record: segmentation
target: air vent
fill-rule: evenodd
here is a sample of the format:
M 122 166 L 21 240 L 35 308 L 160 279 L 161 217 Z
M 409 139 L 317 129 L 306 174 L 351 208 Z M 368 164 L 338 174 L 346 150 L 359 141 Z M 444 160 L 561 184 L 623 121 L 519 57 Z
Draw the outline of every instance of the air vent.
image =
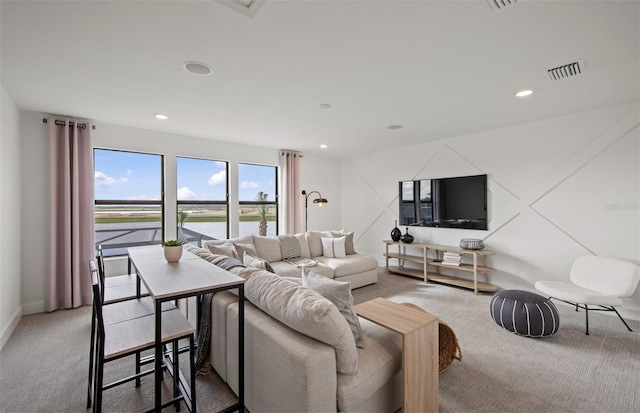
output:
M 578 59 L 576 61 L 552 68 L 546 69 L 547 75 L 551 81 L 555 81 L 560 80 L 579 75 L 584 73 L 585 68 L 583 59 Z
M 253 17 L 261 7 L 264 4 L 265 0 L 217 0 L 248 16 Z
M 505 8 L 512 5 L 516 4 L 518 0 L 487 0 L 488 2 L 495 11 L 504 9 Z

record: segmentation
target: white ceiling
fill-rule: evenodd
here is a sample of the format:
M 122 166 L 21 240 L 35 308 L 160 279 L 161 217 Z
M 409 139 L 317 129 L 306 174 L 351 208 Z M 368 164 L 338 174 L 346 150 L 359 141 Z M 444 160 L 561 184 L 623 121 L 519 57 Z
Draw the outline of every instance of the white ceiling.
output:
M 280 149 L 284 148 L 331 156 L 346 156 L 507 126 L 613 105 L 638 101 L 640 88 L 640 10 L 638 1 L 547 1 L 523 0 L 496 12 L 486 0 L 464 1 L 292 1 L 264 0 L 252 17 L 215 0 L 184 1 L 1 1 L 1 64 L 2 85 L 22 109 L 84 118 L 102 122 Z M 585 74 L 552 83 L 542 70 L 583 58 Z M 188 60 L 210 64 L 215 74 L 205 77 L 191 75 L 181 67 Z M 516 99 L 512 93 L 522 88 L 533 88 L 537 93 L 525 99 Z M 154 113 L 167 113 L 169 121 L 155 120 Z M 397 131 L 386 128 L 396 123 L 405 126 Z M 317 109 L 322 102 L 332 105 L 328 110 Z M 318 148 L 322 142 L 330 146 L 325 151 Z

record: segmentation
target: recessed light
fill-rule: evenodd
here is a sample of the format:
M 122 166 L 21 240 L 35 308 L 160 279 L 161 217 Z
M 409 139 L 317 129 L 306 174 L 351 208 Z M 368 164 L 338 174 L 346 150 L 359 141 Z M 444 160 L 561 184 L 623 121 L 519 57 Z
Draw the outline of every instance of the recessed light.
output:
M 393 130 L 401 129 L 404 126 L 400 125 L 397 125 L 397 124 L 395 125 L 391 125 L 387 127 L 388 129 Z
M 322 144 L 321 143 L 320 148 L 325 149 L 329 146 L 326 144 Z
M 321 103 L 323 104 L 318 104 L 317 108 L 320 109 L 328 109 L 332 106 L 331 105 L 326 103 Z
M 533 92 L 534 91 L 529 89 L 525 89 L 523 90 L 518 91 L 514 94 L 518 97 L 525 97 L 530 96 Z
M 206 76 L 211 75 L 213 71 L 211 67 L 204 63 L 192 61 L 183 63 L 183 68 L 188 72 L 195 75 L 202 76 Z
M 155 114 L 155 117 L 160 120 L 167 120 L 168 118 L 168 116 L 164 114 L 160 113 L 156 113 L 158 114 Z

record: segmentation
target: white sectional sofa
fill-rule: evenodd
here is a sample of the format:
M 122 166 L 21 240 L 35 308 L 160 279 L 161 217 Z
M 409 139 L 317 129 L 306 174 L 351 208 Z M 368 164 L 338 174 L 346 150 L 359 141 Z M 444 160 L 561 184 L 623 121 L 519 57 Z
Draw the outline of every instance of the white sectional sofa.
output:
M 253 413 L 268 412 L 358 412 L 385 413 L 397 411 L 402 405 L 402 340 L 398 334 L 360 318 L 364 348 L 356 347 L 354 336 L 345 318 L 334 304 L 317 292 L 302 285 L 301 280 L 275 274 L 262 269 L 247 267 L 225 254 L 216 254 L 206 249 L 189 246 L 189 250 L 204 259 L 246 279 L 245 290 L 244 332 L 245 342 L 245 402 L 247 409 Z M 237 393 L 238 389 L 237 319 L 238 315 L 237 297 L 230 292 L 216 293 L 211 302 L 211 335 L 209 361 L 220 377 Z M 318 264 L 309 269 L 329 268 L 333 273 L 325 272 L 325 276 L 339 280 L 347 278 L 349 282 L 363 285 L 377 281 L 367 268 L 344 276 L 334 258 L 329 260 L 318 259 Z M 265 258 L 276 258 L 275 249 L 269 247 L 271 240 L 260 240 L 253 245 Z M 283 262 L 294 269 L 282 266 L 281 273 L 300 277 L 301 270 Z M 367 260 L 360 257 L 353 257 L 355 270 Z M 271 259 L 270 263 L 276 268 L 281 268 L 280 261 Z M 245 238 L 233 240 L 237 244 L 248 244 Z
M 332 279 L 349 282 L 353 289 L 377 282 L 377 262 L 374 258 L 361 254 L 356 253 L 353 244 L 353 232 L 339 231 L 313 231 L 292 235 L 282 235 L 274 237 L 258 236 L 247 236 L 233 239 L 208 241 L 203 243 L 203 247 L 215 253 L 234 256 L 243 262 L 242 252 L 247 250 L 243 246 L 252 246 L 255 252 L 250 253 L 267 261 L 275 273 L 282 276 L 295 277 L 300 277 L 301 268 L 283 260 L 287 258 L 293 260 L 299 258 L 312 260 L 315 264 L 308 268 L 317 273 Z M 337 258 L 325 256 L 322 243 L 322 238 L 341 238 L 345 238 L 345 256 Z M 283 244 L 289 241 L 289 246 L 295 238 L 300 249 L 296 251 L 284 248 Z

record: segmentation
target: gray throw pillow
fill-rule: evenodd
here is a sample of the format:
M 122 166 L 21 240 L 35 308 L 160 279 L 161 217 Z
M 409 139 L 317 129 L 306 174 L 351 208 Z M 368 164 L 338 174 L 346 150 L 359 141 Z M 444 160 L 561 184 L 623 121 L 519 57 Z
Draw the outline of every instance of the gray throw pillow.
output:
M 302 285 L 315 291 L 333 303 L 345 318 L 352 331 L 355 341 L 357 347 L 364 348 L 364 343 L 362 329 L 357 315 L 353 307 L 353 298 L 351 291 L 350 284 L 347 282 L 336 281 L 303 268 L 302 273 Z
M 275 273 L 271 265 L 265 260 L 255 256 L 253 256 L 245 251 L 243 257 L 243 261 L 244 265 L 255 268 L 263 269 L 268 271 L 272 273 Z
M 340 237 L 344 236 L 346 237 L 345 244 L 345 251 L 347 255 L 351 255 L 356 254 L 356 250 L 355 252 L 353 237 L 354 237 L 354 232 L 347 232 L 344 230 L 337 231 L 333 230 L 331 231 L 330 232 L 332 237 Z

